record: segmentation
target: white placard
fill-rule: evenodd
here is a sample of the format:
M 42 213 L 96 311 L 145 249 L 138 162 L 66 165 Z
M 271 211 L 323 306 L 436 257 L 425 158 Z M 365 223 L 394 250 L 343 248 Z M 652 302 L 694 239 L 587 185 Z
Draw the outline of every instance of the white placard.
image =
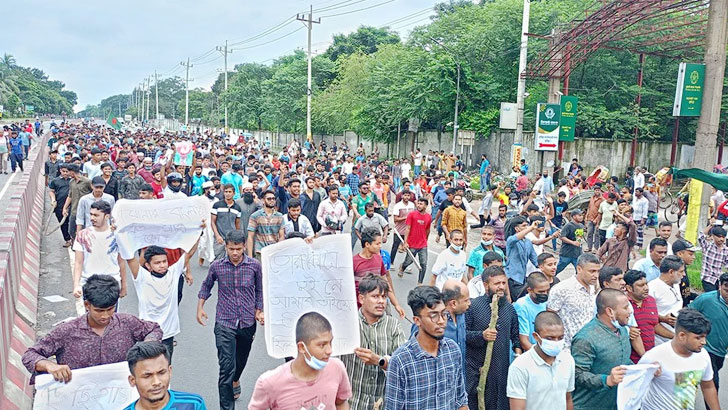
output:
M 266 346 L 268 354 L 275 358 L 296 357 L 295 326 L 298 319 L 302 314 L 312 311 L 317 311 L 326 317 L 332 325 L 333 339 L 333 356 L 352 353 L 355 347 L 359 347 L 358 313 L 355 291 L 352 252 L 349 238 L 343 235 L 329 235 L 315 239 L 310 246 L 301 238 L 290 239 L 263 248 L 261 256 L 262 264 Z
M 209 225 L 210 213 L 208 200 L 204 197 L 197 196 L 187 198 L 168 200 L 132 200 L 122 199 L 116 202 L 112 212 L 113 220 L 116 227 L 116 241 L 119 247 L 119 252 L 124 259 L 132 259 L 135 251 L 146 246 L 155 245 L 167 248 L 180 248 L 186 251 L 190 250 L 200 236 L 202 230 L 200 225 L 204 219 Z
M 72 380 L 67 383 L 56 382 L 50 374 L 41 374 L 36 377 L 36 392 L 33 410 L 120 410 L 139 398 L 136 388 L 132 388 L 128 382 L 129 368 L 126 362 L 110 364 L 72 370 Z

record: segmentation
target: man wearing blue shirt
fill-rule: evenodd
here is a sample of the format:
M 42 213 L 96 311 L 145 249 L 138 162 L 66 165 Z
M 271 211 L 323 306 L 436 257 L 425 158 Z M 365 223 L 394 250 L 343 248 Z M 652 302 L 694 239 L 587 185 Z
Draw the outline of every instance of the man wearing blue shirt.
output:
M 646 275 L 648 282 L 660 277 L 660 271 L 659 267 L 663 259 L 667 254 L 667 241 L 661 238 L 655 238 L 650 241 L 649 248 L 649 253 L 646 257 L 635 262 L 632 269 L 643 271 Z
M 124 410 L 170 409 L 179 410 L 206 410 L 205 401 L 197 394 L 170 390 L 169 385 L 172 373 L 172 369 L 169 362 L 170 357 L 166 347 L 161 342 L 153 341 L 146 341 L 135 344 L 127 353 L 127 360 L 130 371 L 129 382 L 131 386 L 136 388 L 140 396 L 138 400 L 130 404 Z
M 240 194 L 242 190 L 242 186 L 244 182 L 243 177 L 238 173 L 241 169 L 240 164 L 232 164 L 232 172 L 230 170 L 222 175 L 221 180 L 221 185 L 229 184 L 233 185 L 235 192 L 233 200 L 236 200 L 240 198 Z
M 490 184 L 490 163 L 485 154 L 483 154 L 479 172 L 480 176 L 480 188 L 481 192 L 485 192 Z
M 8 142 L 12 172 L 16 172 L 16 168 L 19 167 L 21 172 L 23 172 L 23 147 L 22 140 L 17 131 L 12 131 L 11 136 Z
M 526 238 L 527 234 L 538 228 L 539 221 L 534 221 L 529 226 L 527 218 L 521 216 L 516 216 L 510 222 L 510 232 L 506 232 L 506 254 L 508 258 L 504 267 L 508 278 L 508 284 L 511 300 L 518 300 L 525 287 L 525 273 L 529 260 L 534 266 L 538 265 L 538 257 L 530 240 Z
M 546 310 L 548 297 L 548 293 L 550 289 L 550 285 L 548 280 L 544 274 L 540 272 L 532 272 L 527 279 L 527 294 L 516 301 L 513 306 L 518 315 L 519 331 L 519 339 L 523 351 L 529 350 L 537 342 L 533 336 L 535 319 L 538 314 Z

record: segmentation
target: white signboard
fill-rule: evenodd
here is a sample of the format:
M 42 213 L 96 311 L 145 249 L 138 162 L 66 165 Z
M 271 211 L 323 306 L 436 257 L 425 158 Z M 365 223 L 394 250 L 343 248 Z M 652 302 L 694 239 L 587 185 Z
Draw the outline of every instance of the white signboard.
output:
M 268 354 L 275 358 L 296 357 L 295 325 L 300 315 L 312 311 L 318 311 L 331 322 L 333 334 L 333 356 L 352 353 L 355 347 L 359 347 L 358 311 L 355 293 L 352 252 L 349 239 L 341 235 L 329 235 L 315 239 L 310 246 L 301 238 L 291 239 L 263 248 L 261 256 L 262 264 L 266 346 Z
M 535 145 L 534 149 L 537 151 L 557 151 L 558 149 L 560 130 L 559 126 L 560 122 L 560 104 L 545 104 L 539 103 L 537 106 L 537 117 L 535 135 Z
M 201 235 L 201 224 L 204 219 L 209 226 L 210 210 L 208 200 L 204 197 L 196 196 L 188 198 L 169 200 L 132 200 L 122 199 L 115 203 L 112 213 L 113 221 L 117 228 L 115 237 L 121 256 L 125 259 L 132 259 L 135 251 L 143 247 L 155 245 L 167 248 L 181 248 L 188 252 Z
M 499 128 L 504 129 L 517 129 L 517 103 L 501 102 L 500 113 Z
M 69 383 L 56 382 L 50 374 L 41 374 L 36 377 L 36 392 L 33 410 L 120 410 L 139 398 L 137 390 L 131 387 L 128 380 L 130 372 L 126 362 L 110 364 L 72 370 L 72 379 Z

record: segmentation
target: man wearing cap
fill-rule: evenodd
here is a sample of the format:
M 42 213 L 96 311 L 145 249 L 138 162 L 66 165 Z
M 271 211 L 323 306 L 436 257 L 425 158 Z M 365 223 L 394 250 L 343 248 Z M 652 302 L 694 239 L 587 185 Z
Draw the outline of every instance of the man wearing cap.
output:
M 672 245 L 673 254 L 679 257 L 685 265 L 686 269 L 695 261 L 695 252 L 701 249 L 685 239 L 677 239 Z M 691 291 L 689 280 L 686 274 L 681 280 L 680 285 L 680 289 L 683 299 L 683 306 L 686 306 L 696 298 L 697 294 Z
M 104 193 L 104 189 L 107 184 L 101 176 L 96 176 L 91 180 L 92 192 L 80 197 L 77 209 L 75 222 L 76 226 L 76 232 L 91 226 L 90 219 L 90 208 L 91 204 L 99 200 L 102 200 L 106 202 L 113 208 L 115 201 L 112 195 Z

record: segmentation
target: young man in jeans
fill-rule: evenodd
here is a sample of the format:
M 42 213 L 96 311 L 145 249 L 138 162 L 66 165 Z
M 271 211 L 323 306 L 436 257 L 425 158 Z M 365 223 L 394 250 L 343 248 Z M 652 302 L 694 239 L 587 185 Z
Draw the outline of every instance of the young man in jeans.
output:
M 421 196 L 416 202 L 416 212 L 409 213 L 406 220 L 406 228 L 403 247 L 407 253 L 404 263 L 400 266 L 398 274 L 401 278 L 405 270 L 410 264 L 414 262 L 410 254 L 418 257 L 420 268 L 418 279 L 418 284 L 422 284 L 423 282 L 427 267 L 427 239 L 430 233 L 432 220 L 431 215 L 426 212 L 427 203 L 427 199 Z
M 221 410 L 232 410 L 236 407 L 234 402 L 241 394 L 239 379 L 247 362 L 256 330 L 256 321 L 263 324 L 264 320 L 263 310 L 262 273 L 260 262 L 244 254 L 246 234 L 239 230 L 229 232 L 225 239 L 226 256 L 212 263 L 198 295 L 197 322 L 205 326 L 208 317 L 203 308 L 207 299 L 211 296 L 211 292 L 216 280 L 218 284 L 218 293 L 214 333 L 218 352 L 219 372 L 218 386 Z M 246 283 L 250 286 L 241 287 L 240 283 Z
M 559 260 L 556 272 L 557 275 L 570 264 L 576 269 L 577 261 L 582 252 L 581 245 L 581 240 L 584 236 L 584 215 L 580 209 L 575 209 L 571 211 L 571 220 L 562 229 L 560 238 L 562 243 L 559 253 Z

